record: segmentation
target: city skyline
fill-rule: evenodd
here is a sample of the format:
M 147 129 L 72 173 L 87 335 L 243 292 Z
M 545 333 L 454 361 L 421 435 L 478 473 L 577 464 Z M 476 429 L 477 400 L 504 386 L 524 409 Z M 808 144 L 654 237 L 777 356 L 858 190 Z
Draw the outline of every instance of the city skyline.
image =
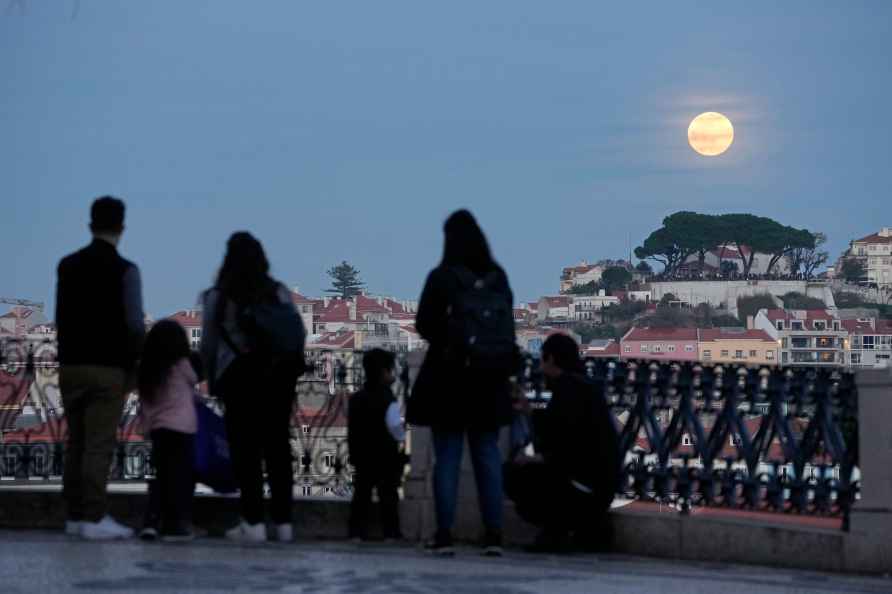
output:
M 276 277 L 312 296 L 327 288 L 326 269 L 345 259 L 359 267 L 372 292 L 416 300 L 425 275 L 440 258 L 443 220 L 454 208 L 469 207 L 477 214 L 499 260 L 509 272 L 517 302 L 555 292 L 560 268 L 581 259 L 622 258 L 672 211 L 749 212 L 826 234 L 832 260 L 854 240 L 889 225 L 891 115 L 884 108 L 892 82 L 887 66 L 891 7 L 883 3 L 751 5 L 736 7 L 652 7 L 648 20 L 628 9 L 572 3 L 560 11 L 533 3 L 413 8 L 382 3 L 341 12 L 338 7 L 281 5 L 266 11 L 247 11 L 241 2 L 112 6 L 82 2 L 76 19 L 60 7 L 28 2 L 28 13 L 0 17 L 0 69 L 5 73 L 0 128 L 0 190 L 6 210 L 0 248 L 13 265 L 0 284 L 0 295 L 52 302 L 57 260 L 87 242 L 88 203 L 99 194 L 119 194 L 128 204 L 128 228 L 120 251 L 142 267 L 147 312 L 158 317 L 186 307 L 212 282 L 228 233 L 246 227 L 265 242 Z M 697 113 L 720 111 L 734 123 L 734 144 L 719 158 L 701 158 L 688 146 L 687 127 Z

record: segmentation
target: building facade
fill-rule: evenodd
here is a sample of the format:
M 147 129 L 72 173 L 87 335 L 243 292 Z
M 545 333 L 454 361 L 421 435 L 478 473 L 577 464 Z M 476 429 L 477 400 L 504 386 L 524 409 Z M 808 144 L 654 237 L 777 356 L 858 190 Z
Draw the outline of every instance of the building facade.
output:
M 711 328 L 699 330 L 698 348 L 700 360 L 705 363 L 721 363 L 769 365 L 777 365 L 778 359 L 779 343 L 763 330 L 747 330 L 740 328 Z
M 625 359 L 661 359 L 669 361 L 697 361 L 699 357 L 698 346 L 698 328 L 632 328 L 621 338 L 621 351 L 620 358 Z
M 778 342 L 780 353 L 779 363 L 783 366 L 792 365 L 842 366 L 846 364 L 846 353 L 848 333 L 837 315 L 827 310 L 803 310 L 761 309 L 753 318 L 753 328 L 763 330 Z
M 849 256 L 857 258 L 864 266 L 866 273 L 866 279 L 869 284 L 874 284 L 881 288 L 892 288 L 892 227 L 884 227 L 878 232 L 851 242 Z

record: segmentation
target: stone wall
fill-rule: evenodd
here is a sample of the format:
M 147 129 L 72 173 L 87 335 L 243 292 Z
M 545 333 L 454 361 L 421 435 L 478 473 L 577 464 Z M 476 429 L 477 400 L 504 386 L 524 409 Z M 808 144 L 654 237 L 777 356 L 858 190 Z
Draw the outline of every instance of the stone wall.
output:
M 789 292 L 796 292 L 820 299 L 830 308 L 836 308 L 832 293 L 827 283 L 819 282 L 771 280 L 753 280 L 751 281 L 676 281 L 656 282 L 650 283 L 652 300 L 658 301 L 665 295 L 670 293 L 681 301 L 695 306 L 701 303 L 707 303 L 714 307 L 727 309 L 731 315 L 737 316 L 737 298 L 768 294 L 777 298 Z M 776 298 L 777 307 L 782 307 L 782 303 Z

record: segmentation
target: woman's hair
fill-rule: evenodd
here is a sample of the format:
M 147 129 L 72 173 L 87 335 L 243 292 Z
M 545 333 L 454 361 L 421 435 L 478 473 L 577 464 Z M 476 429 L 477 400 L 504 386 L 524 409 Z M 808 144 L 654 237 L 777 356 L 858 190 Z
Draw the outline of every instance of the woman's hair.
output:
M 554 334 L 547 338 L 541 348 L 541 356 L 543 360 L 547 357 L 551 357 L 553 361 L 561 370 L 571 372 L 580 372 L 583 368 L 583 364 L 579 354 L 579 347 L 574 339 L 564 334 Z
M 364 352 L 362 362 L 365 378 L 365 385 L 368 387 L 376 387 L 380 385 L 383 372 L 389 369 L 393 369 L 395 365 L 395 357 L 393 353 L 379 348 L 374 348 Z
M 444 225 L 445 241 L 442 264 L 446 266 L 465 266 L 479 275 L 483 275 L 493 269 L 495 265 L 486 238 L 473 216 L 469 211 L 463 209 L 455 212 L 448 218 Z
M 249 233 L 244 231 L 233 233 L 227 243 L 225 256 L 217 277 L 216 286 L 228 297 L 238 304 L 243 305 L 257 301 L 264 293 L 268 292 L 273 282 L 269 275 L 269 264 L 261 243 Z
M 162 320 L 155 324 L 147 335 L 139 368 L 138 383 L 140 398 L 147 401 L 153 401 L 156 397 L 158 391 L 166 380 L 171 369 L 180 359 L 190 357 L 190 346 L 185 329 L 178 323 L 172 320 Z

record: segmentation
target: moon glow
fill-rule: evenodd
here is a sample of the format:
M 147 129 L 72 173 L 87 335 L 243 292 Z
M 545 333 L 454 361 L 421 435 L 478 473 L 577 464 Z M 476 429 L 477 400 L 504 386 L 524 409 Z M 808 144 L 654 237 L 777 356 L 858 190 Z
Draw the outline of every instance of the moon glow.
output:
M 688 138 L 690 146 L 698 153 L 705 156 L 716 156 L 725 152 L 733 142 L 734 136 L 734 129 L 729 119 L 721 113 L 713 112 L 706 112 L 697 116 L 690 124 L 688 130 Z

